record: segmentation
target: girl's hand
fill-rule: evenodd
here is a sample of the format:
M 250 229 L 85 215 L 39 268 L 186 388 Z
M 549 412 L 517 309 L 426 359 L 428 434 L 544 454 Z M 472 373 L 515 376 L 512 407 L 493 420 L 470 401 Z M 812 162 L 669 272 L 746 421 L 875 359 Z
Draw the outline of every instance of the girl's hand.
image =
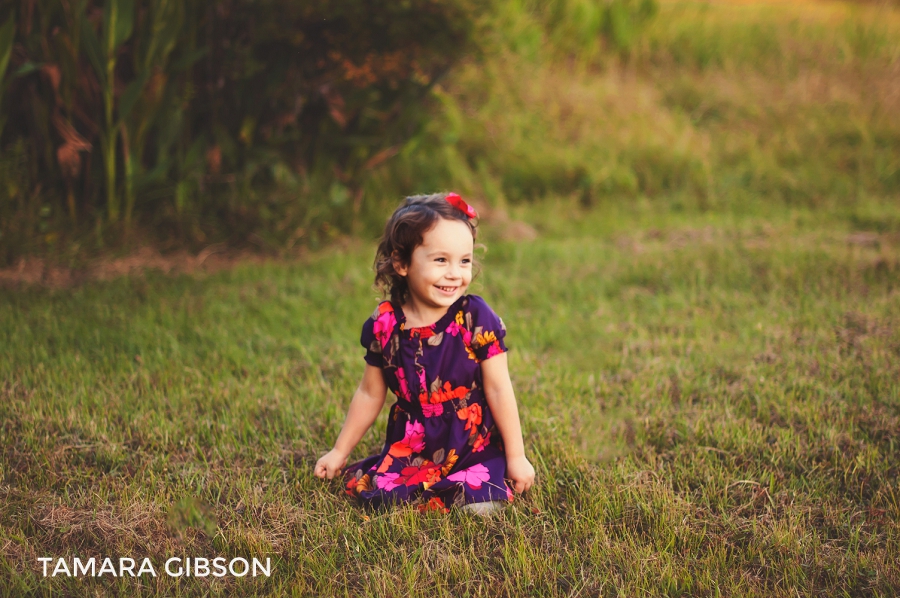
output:
M 523 456 L 507 459 L 507 477 L 513 481 L 514 485 L 514 489 L 516 493 L 521 493 L 530 489 L 534 483 L 535 473 L 534 467 L 524 455 Z
M 314 474 L 318 477 L 332 479 L 341 473 L 342 468 L 346 465 L 347 457 L 378 416 L 385 400 L 387 389 L 381 368 L 367 364 L 362 380 L 351 401 L 345 421 L 332 450 L 325 454 L 318 460 L 314 469 Z
M 314 470 L 315 475 L 320 478 L 332 479 L 337 475 L 339 475 L 347 460 L 347 455 L 341 452 L 336 449 L 332 449 L 318 460 Z

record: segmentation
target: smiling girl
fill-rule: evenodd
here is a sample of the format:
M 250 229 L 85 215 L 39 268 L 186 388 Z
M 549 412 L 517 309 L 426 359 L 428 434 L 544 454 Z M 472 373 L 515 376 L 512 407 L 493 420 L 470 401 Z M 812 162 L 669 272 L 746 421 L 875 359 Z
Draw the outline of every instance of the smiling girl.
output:
M 408 197 L 389 218 L 375 258 L 376 282 L 389 296 L 363 325 L 361 337 L 367 365 L 334 448 L 316 462 L 315 476 L 331 479 L 342 472 L 351 451 L 377 418 L 389 389 L 397 397 L 389 412 L 385 445 L 381 452 L 348 466 L 344 474 L 348 492 L 374 507 L 413 501 L 423 510 L 459 507 L 484 515 L 500 509 L 517 493 L 529 489 L 534 481 L 534 468 L 526 458 L 515 397 L 508 371 L 504 323 L 480 296 L 465 294 L 473 276 L 476 211 L 455 193 Z

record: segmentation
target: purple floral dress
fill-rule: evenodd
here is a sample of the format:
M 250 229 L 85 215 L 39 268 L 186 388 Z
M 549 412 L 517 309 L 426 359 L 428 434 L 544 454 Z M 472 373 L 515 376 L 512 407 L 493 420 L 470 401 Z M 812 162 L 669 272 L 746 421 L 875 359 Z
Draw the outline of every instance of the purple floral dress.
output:
M 421 510 L 439 509 L 446 511 L 450 506 L 489 501 L 512 501 L 512 492 L 505 481 L 506 463 L 500 435 L 484 396 L 481 362 L 507 350 L 503 341 L 506 331 L 503 322 L 479 296 L 467 295 L 458 299 L 439 320 L 430 326 L 414 328 L 405 326 L 405 317 L 400 307 L 386 301 L 381 303 L 362 328 L 361 343 L 367 350 L 365 362 L 382 369 L 386 384 L 397 399 L 390 409 L 385 443 L 381 452 L 348 466 L 345 474 L 348 493 L 373 506 L 415 501 Z

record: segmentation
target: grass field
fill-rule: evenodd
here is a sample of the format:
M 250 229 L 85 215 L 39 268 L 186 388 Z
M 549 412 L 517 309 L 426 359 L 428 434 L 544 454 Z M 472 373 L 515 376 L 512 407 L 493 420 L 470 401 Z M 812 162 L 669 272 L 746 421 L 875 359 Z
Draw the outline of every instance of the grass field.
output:
M 366 513 L 343 497 L 340 485 L 312 478 L 312 465 L 333 443 L 363 368 L 359 329 L 376 304 L 370 272 L 374 238 L 342 242 L 337 227 L 323 228 L 321 248 L 299 259 L 247 264 L 215 273 L 169 276 L 154 271 L 58 290 L 35 288 L 0 289 L 0 596 L 224 595 L 373 596 L 900 596 L 900 69 L 900 11 L 892 3 L 661 1 L 658 16 L 615 58 L 576 29 L 548 26 L 537 4 L 510 1 L 489 60 L 460 66 L 435 92 L 441 104 L 435 121 L 371 178 L 361 218 L 370 232 L 401 189 L 431 191 L 449 186 L 490 203 L 482 229 L 487 249 L 475 287 L 504 319 L 528 453 L 539 474 L 535 488 L 494 519 L 401 510 Z M 160 577 L 44 578 L 38 557 L 150 557 Z M 272 557 L 271 577 L 167 578 L 161 566 L 168 557 Z M 560 0 L 553 4 L 575 27 L 593 0 Z M 376 452 L 382 441 L 386 410 L 353 456 Z
M 789 208 L 746 216 L 671 210 L 640 201 L 627 208 L 603 207 L 584 212 L 570 203 L 534 205 L 511 213 L 538 229 L 536 241 L 503 241 L 500 225 L 483 225 L 488 250 L 474 291 L 486 297 L 508 323 L 511 371 L 523 415 L 526 445 L 539 474 L 536 488 L 495 519 L 398 510 L 368 514 L 343 498 L 339 484 L 313 479 L 310 466 L 333 442 L 363 365 L 357 331 L 375 303 L 368 268 L 374 244 L 362 241 L 290 263 L 274 263 L 189 278 L 149 274 L 62 291 L 20 290 L 0 293 L 0 595 L 40 595 L 472 595 L 893 596 L 900 590 L 900 441 L 900 211 L 896 204 L 864 203 L 838 213 Z M 37 557 L 149 557 L 159 570 L 167 556 L 273 557 L 270 578 L 43 578 Z M 379 449 L 384 414 L 354 455 Z

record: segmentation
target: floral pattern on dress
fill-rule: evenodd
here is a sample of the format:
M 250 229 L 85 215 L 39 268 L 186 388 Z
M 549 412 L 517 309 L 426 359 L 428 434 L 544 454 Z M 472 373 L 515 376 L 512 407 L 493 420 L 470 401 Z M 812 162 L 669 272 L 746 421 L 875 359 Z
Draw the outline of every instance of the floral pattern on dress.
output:
M 453 506 L 495 500 L 512 501 L 512 492 L 505 480 L 506 468 L 502 442 L 483 392 L 481 362 L 507 350 L 504 341 L 506 329 L 502 321 L 480 296 L 468 295 L 458 299 L 438 321 L 429 326 L 407 328 L 402 308 L 386 301 L 381 303 L 363 326 L 360 342 L 367 350 L 366 363 L 381 368 L 387 386 L 397 399 L 390 409 L 384 446 L 381 452 L 349 465 L 345 470 L 347 493 L 372 506 L 412 502 L 421 510 L 446 510 Z

